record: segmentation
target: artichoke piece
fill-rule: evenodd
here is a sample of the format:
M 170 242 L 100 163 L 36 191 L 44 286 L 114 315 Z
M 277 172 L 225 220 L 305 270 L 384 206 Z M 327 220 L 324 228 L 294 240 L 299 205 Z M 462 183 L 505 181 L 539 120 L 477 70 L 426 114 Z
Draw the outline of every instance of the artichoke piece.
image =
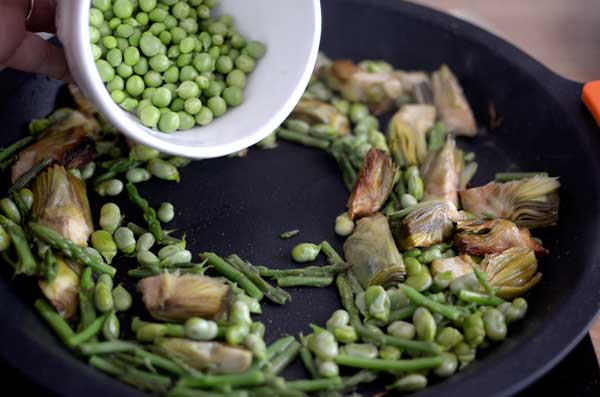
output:
M 487 256 L 481 263 L 481 269 L 487 273 L 488 281 L 491 287 L 495 289 L 496 295 L 504 299 L 513 299 L 522 295 L 537 284 L 542 279 L 542 274 L 537 271 L 537 261 L 534 253 L 531 249 L 522 247 L 513 247 L 501 253 Z
M 469 274 L 473 272 L 473 266 L 477 266 L 477 263 L 473 260 L 471 256 L 467 255 L 462 255 L 454 257 L 434 260 L 431 264 L 431 272 L 433 276 L 442 273 L 449 271 L 452 272 L 452 277 L 453 279 Z
M 405 269 L 402 257 L 395 244 L 389 228 L 387 218 L 380 213 L 372 216 L 363 218 L 358 221 L 353 233 L 346 241 L 343 248 L 347 263 L 351 265 L 351 270 L 364 289 L 372 285 L 382 285 L 385 289 L 405 280 Z
M 58 232 L 65 238 L 80 246 L 86 246 L 88 240 L 94 229 L 90 208 L 86 191 L 85 183 L 68 172 L 62 166 L 54 165 L 37 177 L 33 184 L 32 189 L 34 197 L 32 212 L 38 219 L 40 223 Z
M 184 321 L 191 317 L 201 317 L 216 320 L 228 311 L 232 294 L 230 286 L 221 280 L 205 276 L 190 274 L 180 275 L 166 272 L 159 275 L 142 279 L 138 283 L 138 288 L 142 294 L 142 299 L 149 313 L 156 319 L 167 321 Z
M 430 78 L 425 72 L 415 71 L 396 71 L 401 80 L 405 91 L 410 93 L 416 103 L 434 105 L 432 86 Z
M 536 176 L 531 178 L 503 183 L 492 182 L 480 187 L 468 189 L 460 192 L 461 202 L 465 210 L 483 218 L 498 218 L 512 220 L 517 226 L 529 229 L 533 228 L 550 226 L 556 224 L 558 217 L 559 200 L 558 191 L 560 184 L 557 177 Z
M 181 338 L 162 338 L 155 342 L 158 352 L 168 357 L 174 358 L 197 370 L 209 370 L 213 373 L 242 373 L 249 369 L 252 362 L 252 353 L 244 348 L 225 345 L 217 342 L 194 341 Z
M 460 177 L 463 169 L 462 152 L 457 151 L 455 141 L 453 136 L 449 135 L 444 146 L 440 149 L 429 153 L 421 167 L 421 173 L 424 183 L 424 190 L 423 201 L 438 199 L 450 201 L 458 208 L 458 191 L 461 181 Z
M 359 217 L 369 216 L 377 212 L 386 201 L 393 188 L 398 171 L 389 154 L 384 151 L 376 149 L 370 149 L 367 154 L 360 171 L 348 202 L 349 214 L 353 220 Z
M 50 157 L 57 163 L 63 165 L 67 168 L 78 168 L 96 157 L 94 135 L 99 129 L 99 125 L 95 119 L 86 117 L 80 112 L 70 109 L 60 109 L 48 118 L 53 122 L 45 131 L 38 141 L 19 152 L 19 158 L 12 167 L 12 179 L 13 183 L 23 174 L 44 158 Z
M 524 247 L 533 250 L 536 255 L 548 254 L 548 251 L 534 240 L 527 229 L 520 229 L 511 221 L 499 219 L 493 220 L 459 221 L 457 225 L 457 233 L 455 236 L 455 243 L 460 252 L 472 255 L 482 256 L 488 254 L 500 253 L 512 247 Z
M 404 88 L 400 76 L 394 71 L 384 71 L 373 73 L 367 71 L 357 66 L 351 60 L 338 60 L 327 66 L 321 68 L 320 73 L 328 85 L 335 90 L 339 91 L 344 98 L 350 101 L 367 103 L 372 113 L 376 115 L 383 114 L 393 106 L 395 102 L 404 92 Z
M 460 85 L 456 77 L 448 67 L 447 65 L 442 65 L 438 71 L 432 73 L 432 85 L 434 101 L 438 114 L 439 119 L 444 122 L 448 130 L 458 135 L 464 135 L 472 137 L 477 134 L 477 129 L 475 120 L 471 109 Z
M 311 125 L 318 124 L 325 124 L 331 126 L 338 132 L 338 136 L 346 135 L 350 129 L 350 124 L 347 117 L 341 113 L 333 106 L 327 103 L 312 99 L 301 99 L 294 109 L 291 117 L 305 121 Z
M 79 287 L 80 283 L 78 274 L 68 266 L 62 258 L 57 258 L 57 275 L 50 284 L 46 279 L 41 279 L 37 282 L 41 290 L 46 297 L 64 319 L 68 320 L 74 316 L 77 312 L 79 297 Z
M 80 89 L 77 85 L 73 84 L 68 84 L 68 89 L 79 110 L 87 116 L 92 116 L 99 112 L 98 111 L 95 105 L 85 97 Z
M 408 165 L 419 165 L 425 158 L 427 154 L 426 133 L 434 126 L 436 110 L 434 106 L 428 105 L 420 105 L 413 104 L 409 105 L 404 105 L 391 119 L 388 129 L 389 142 L 390 150 L 396 163 L 401 166 Z
M 411 211 L 404 217 L 402 217 L 404 210 L 396 213 L 390 214 L 389 221 L 392 233 L 397 245 L 405 250 L 417 247 L 426 247 L 449 240 L 452 236 L 454 231 L 454 222 L 459 218 L 459 214 L 453 203 L 443 200 L 433 200 L 420 203 L 410 208 Z

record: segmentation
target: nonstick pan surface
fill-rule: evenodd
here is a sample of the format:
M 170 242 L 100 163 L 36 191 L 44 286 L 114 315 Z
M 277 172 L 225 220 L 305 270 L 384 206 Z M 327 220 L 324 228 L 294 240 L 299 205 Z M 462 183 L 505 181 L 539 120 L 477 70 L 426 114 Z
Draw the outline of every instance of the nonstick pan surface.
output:
M 600 299 L 600 240 L 598 233 L 600 217 L 600 133 L 580 101 L 581 84 L 562 79 L 522 52 L 498 38 L 467 23 L 424 7 L 396 1 L 323 0 L 323 23 L 322 50 L 332 58 L 385 59 L 399 68 L 432 70 L 446 62 L 459 77 L 481 127 L 490 127 L 490 107 L 503 122 L 495 129 L 485 128 L 475 140 L 460 140 L 461 147 L 475 151 L 480 168 L 472 184 L 486 184 L 497 171 L 546 171 L 561 178 L 561 202 L 559 226 L 535 232 L 552 252 L 539 263 L 544 280 L 527 296 L 530 310 L 525 320 L 510 326 L 509 339 L 486 350 L 464 371 L 419 393 L 420 396 L 482 396 L 514 394 L 550 369 L 580 340 L 598 310 Z M 290 267 L 289 251 L 296 242 L 329 240 L 338 249 L 342 242 L 333 232 L 334 217 L 344 210 L 347 194 L 334 160 L 324 152 L 282 142 L 279 148 L 271 151 L 251 150 L 247 158 L 226 158 L 197 162 L 182 170 L 182 183 L 172 185 L 152 180 L 139 186 L 142 193 L 155 206 L 166 200 L 175 204 L 177 214 L 173 227 L 186 232 L 192 252 L 211 250 L 224 255 L 235 252 L 257 264 Z M 66 350 L 32 309 L 32 302 L 38 295 L 34 282 L 18 277 L 14 279 L 8 266 L 2 266 L 0 277 L 0 356 L 6 361 L 57 394 L 68 396 L 139 396 L 143 394 L 95 370 Z M 0 117 L 2 132 L 0 143 L 6 145 L 22 135 L 30 118 L 46 116 L 54 107 L 61 83 L 8 70 L 0 74 Z M 318 289 L 292 289 L 293 301 L 283 306 L 266 304 L 261 319 L 266 325 L 268 342 L 285 333 L 309 332 L 308 323 L 322 324 L 340 304 L 334 287 Z M 302 230 L 299 238 L 279 240 L 278 233 L 295 228 Z M 286 371 L 286 378 L 307 376 L 299 363 Z M 123 200 L 118 202 L 126 215 L 134 219 L 138 213 Z M 91 195 L 97 212 L 100 200 Z M 373 390 L 381 390 L 385 384 L 379 382 Z M 135 308 L 140 315 L 145 315 L 142 307 Z

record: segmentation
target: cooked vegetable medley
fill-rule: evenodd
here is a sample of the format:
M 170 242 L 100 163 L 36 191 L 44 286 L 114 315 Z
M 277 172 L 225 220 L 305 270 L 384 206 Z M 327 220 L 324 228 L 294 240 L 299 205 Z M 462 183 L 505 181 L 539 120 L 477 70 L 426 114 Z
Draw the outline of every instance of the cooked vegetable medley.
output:
M 167 133 L 210 124 L 215 117 L 222 116 L 229 107 L 239 106 L 243 101 L 247 75 L 253 71 L 258 60 L 264 56 L 267 47 L 259 41 L 249 41 L 236 30 L 231 15 L 222 15 L 217 18 L 211 16 L 213 8 L 218 5 L 218 0 L 93 0 L 90 8 L 89 31 L 92 52 L 100 78 L 105 84 L 114 102 L 127 111 L 135 113 L 143 125 Z
M 454 136 L 477 134 L 473 116 L 456 77 L 446 65 L 431 74 L 396 70 L 384 61 L 332 61 L 322 58 L 302 99 L 289 119 L 258 147 L 272 149 L 279 138 L 328 151 L 338 163 L 349 194 L 347 211 L 335 217 L 335 232 L 345 238 L 342 257 L 327 241 L 316 243 L 293 229 L 272 237 L 297 239 L 289 258 L 297 264 L 287 270 L 254 265 L 241 256 L 189 251 L 185 238 L 163 228 L 175 215 L 175 207 L 166 201 L 154 208 L 143 194 L 143 182 L 153 178 L 179 183 L 179 169 L 190 162 L 126 140 L 71 86 L 75 108 L 58 109 L 46 118 L 30 122 L 30 135 L 0 152 L 2 170 L 11 167 L 14 184 L 0 203 L 0 251 L 4 261 L 21 274 L 37 279 L 41 294 L 34 306 L 67 348 L 93 366 L 137 388 L 172 397 L 239 396 L 344 396 L 362 384 L 380 380 L 387 390 L 411 392 L 455 374 L 474 360 L 479 350 L 506 339 L 510 324 L 525 317 L 528 305 L 523 296 L 542 279 L 537 260 L 550 253 L 529 229 L 557 224 L 559 180 L 544 173 L 502 174 L 485 186 L 468 187 L 476 168 L 473 154 L 460 150 Z M 259 321 L 265 299 L 282 306 L 293 298 L 285 287 L 331 287 L 339 291 L 341 305 L 324 324 L 311 324 L 311 334 L 282 336 L 268 346 L 264 341 L 265 325 Z M 137 19 L 186 19 L 192 10 L 208 13 L 213 1 L 139 1 Z M 134 9 L 128 0 L 95 0 L 91 14 L 100 29 L 107 14 L 119 20 L 112 29 L 127 35 L 123 19 L 131 18 Z M 145 222 L 142 226 L 129 221 L 111 198 L 125 193 Z M 299 357 L 311 379 L 285 380 L 279 374 Z M 99 213 L 91 214 L 86 187 L 105 197 Z M 121 276 L 137 281 L 137 292 L 113 280 L 118 268 Z M 145 320 L 127 314 L 135 300 L 143 302 Z M 380 131 L 379 113 L 393 112 L 386 133 Z M 118 264 L 125 257 L 134 258 L 138 265 L 126 271 Z M 181 47 L 186 29 L 173 27 L 169 37 L 181 32 Z M 162 37 L 169 32 L 155 25 L 149 28 Z M 231 26 L 227 17 L 223 17 L 212 24 Z M 128 47 L 125 57 L 132 57 L 136 48 Z M 327 265 L 312 263 L 323 257 Z

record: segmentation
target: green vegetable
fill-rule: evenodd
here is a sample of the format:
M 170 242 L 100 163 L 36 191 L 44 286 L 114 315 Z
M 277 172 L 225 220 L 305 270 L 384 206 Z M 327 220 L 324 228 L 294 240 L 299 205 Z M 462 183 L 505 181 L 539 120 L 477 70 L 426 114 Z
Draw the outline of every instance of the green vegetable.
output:
M 157 241 L 160 243 L 163 237 L 162 229 L 155 210 L 150 206 L 147 200 L 141 197 L 137 189 L 133 183 L 129 182 L 127 185 L 127 189 L 130 200 L 142 210 L 144 219 L 147 223 L 150 231 Z M 149 161 L 151 162 L 159 159 L 154 159 Z
M 295 236 L 299 234 L 300 231 L 296 229 L 294 230 L 292 230 L 284 232 L 280 234 L 280 238 L 285 239 L 287 239 Z
M 121 213 L 120 209 L 116 204 L 112 203 L 107 203 L 102 206 L 100 214 L 100 218 L 99 223 L 102 229 L 112 234 L 119 226 L 121 222 Z
M 0 215 L 0 225 L 8 235 L 17 254 L 18 260 L 15 266 L 15 273 L 18 274 L 22 273 L 29 276 L 35 274 L 37 270 L 37 264 L 29 246 L 25 232 L 19 225 L 8 218 Z M 49 229 L 48 230 L 56 235 L 57 233 Z
M 113 238 L 119 250 L 126 254 L 131 254 L 135 251 L 136 245 L 136 241 L 133 232 L 129 229 L 125 227 L 119 227 L 114 231 Z
M 123 188 L 123 184 L 120 180 L 116 179 L 110 179 L 105 181 L 101 182 L 95 186 L 95 189 L 98 194 L 103 197 L 106 196 L 117 196 L 122 192 Z
M 9 198 L 4 198 L 0 200 L 0 208 L 5 216 L 10 220 L 15 223 L 21 223 L 21 215 L 18 208 L 13 201 Z
M 154 176 L 160 179 L 179 182 L 180 178 L 179 173 L 176 167 L 168 162 L 158 158 L 155 158 L 148 161 L 148 171 Z
M 233 254 L 227 257 L 227 262 L 228 262 L 239 271 L 251 282 L 270 300 L 281 305 L 292 298 L 287 292 L 280 288 L 272 286 L 261 277 L 259 270 L 250 263 L 241 259 L 238 255 Z M 252 297 L 257 299 L 257 297 Z
M 338 345 L 336 340 L 332 333 L 328 331 L 321 328 L 316 328 L 315 333 L 308 337 L 307 344 L 310 350 L 320 359 L 325 361 L 332 360 L 338 355 Z
M 447 350 L 451 350 L 453 348 L 459 343 L 463 341 L 464 337 L 460 331 L 455 328 L 451 327 L 444 327 L 438 334 L 436 338 L 436 342 Z
M 386 387 L 386 389 L 390 389 L 407 392 L 415 391 L 423 389 L 427 386 L 427 379 L 424 375 L 418 374 L 410 374 L 399 378 L 392 384 Z
M 390 301 L 388 296 L 385 290 L 381 286 L 377 285 L 373 285 L 368 288 L 365 292 L 365 303 L 368 309 L 369 315 L 374 318 L 383 322 L 387 322 L 389 318 L 390 310 Z
M 463 323 L 463 331 L 465 338 L 466 342 L 473 347 L 475 347 L 482 343 L 486 335 L 484 322 L 483 321 L 481 312 L 476 312 L 466 317 Z
M 330 285 L 333 281 L 333 277 L 329 276 L 285 276 L 277 278 L 277 284 L 281 287 L 305 286 L 314 287 L 324 287 Z
M 115 310 L 122 312 L 127 311 L 131 307 L 132 303 L 132 297 L 130 293 L 125 289 L 121 283 L 117 287 L 112 290 L 113 304 Z
M 438 376 L 443 378 L 451 376 L 455 373 L 458 367 L 458 360 L 456 355 L 452 353 L 444 352 L 441 355 L 442 361 L 441 365 L 433 370 L 433 373 Z
M 162 203 L 159 208 L 157 212 L 157 214 L 158 218 L 161 222 L 166 223 L 170 222 L 174 217 L 174 208 L 172 204 L 170 203 Z
M 490 340 L 495 341 L 500 341 L 506 338 L 507 330 L 507 326 L 505 318 L 503 314 L 498 310 L 493 308 L 489 308 L 484 312 L 482 317 L 485 328 L 486 335 Z
M 120 324 L 118 319 L 115 313 L 115 309 L 106 315 L 102 329 L 102 332 L 105 339 L 109 341 L 118 339 L 120 331 Z
M 413 304 L 424 307 L 453 321 L 460 321 L 463 315 L 461 311 L 452 306 L 439 303 L 423 295 L 415 289 L 405 284 L 399 286 L 399 288 Z
M 387 333 L 393 336 L 405 339 L 413 339 L 416 334 L 416 329 L 414 325 L 408 322 L 399 320 L 391 323 L 387 328 Z
M 213 340 L 217 336 L 218 328 L 216 323 L 212 321 L 196 317 L 192 317 L 185 322 L 184 329 L 185 337 L 196 340 Z
M 255 284 L 244 276 L 245 275 L 236 269 L 227 262 L 215 254 L 210 252 L 200 254 L 201 259 L 206 260 L 208 265 L 214 268 L 214 269 L 233 282 L 237 283 L 239 287 L 243 289 L 248 295 L 259 300 L 263 298 L 264 294 Z
M 437 329 L 436 323 L 430 311 L 423 307 L 418 307 L 415 311 L 413 315 L 413 324 L 414 322 L 417 337 L 421 340 L 428 341 L 433 341 L 435 337 Z
M 92 245 L 102 256 L 109 265 L 117 252 L 117 246 L 112 237 L 110 233 L 109 233 L 104 230 L 99 230 L 92 233 L 91 238 Z
M 402 360 L 394 360 L 370 359 L 345 355 L 339 355 L 335 358 L 335 362 L 339 365 L 372 370 L 377 371 L 412 371 L 435 368 L 441 365 L 442 361 L 441 356 L 436 356 Z
M 335 232 L 339 235 L 344 237 L 350 235 L 354 229 L 354 223 L 347 212 L 344 212 L 336 217 L 335 228 Z
M 372 344 L 368 343 L 349 343 L 340 348 L 340 354 L 360 357 L 365 358 L 377 358 L 379 354 L 378 355 L 378 350 L 376 346 Z

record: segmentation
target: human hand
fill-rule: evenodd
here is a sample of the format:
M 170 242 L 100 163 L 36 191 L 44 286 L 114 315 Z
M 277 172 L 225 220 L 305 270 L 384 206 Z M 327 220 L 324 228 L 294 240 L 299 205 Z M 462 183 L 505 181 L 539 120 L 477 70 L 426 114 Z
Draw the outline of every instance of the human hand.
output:
M 46 75 L 50 77 L 67 81 L 71 80 L 63 51 L 37 35 L 34 32 L 55 32 L 55 22 L 56 0 L 0 0 L 0 64 L 9 67 L 23 71 Z

